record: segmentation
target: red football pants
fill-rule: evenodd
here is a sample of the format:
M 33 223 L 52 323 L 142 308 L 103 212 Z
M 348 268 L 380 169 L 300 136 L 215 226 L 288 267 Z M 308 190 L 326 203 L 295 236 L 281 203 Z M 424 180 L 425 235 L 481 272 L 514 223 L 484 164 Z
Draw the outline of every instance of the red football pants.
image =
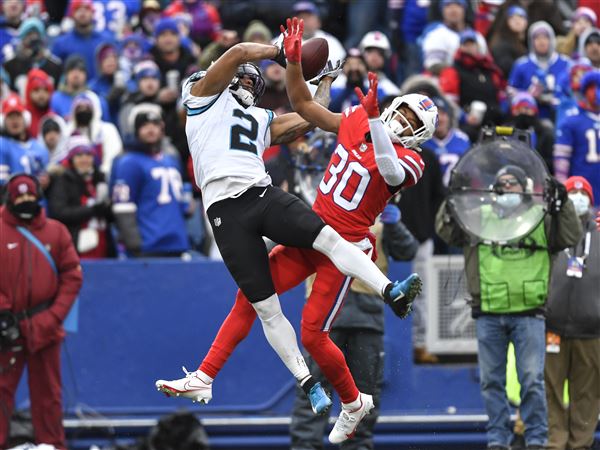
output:
M 65 436 L 62 421 L 62 393 L 60 356 L 61 341 L 32 354 L 25 350 L 17 353 L 7 352 L 0 353 L 0 365 L 7 370 L 0 375 L 0 404 L 4 407 L 0 416 L 0 448 L 6 448 L 9 431 L 9 422 L 14 408 L 15 394 L 25 366 L 28 368 L 28 381 L 31 404 L 31 414 L 36 444 L 50 444 L 59 449 L 66 449 Z M 13 355 L 16 359 L 14 366 L 8 369 L 9 361 Z
M 281 294 L 298 285 L 311 275 L 316 272 L 316 277 L 310 294 L 303 309 L 301 325 L 301 342 L 320 367 L 322 372 L 335 389 L 343 403 L 350 403 L 358 397 L 359 392 L 348 368 L 343 354 L 329 337 L 330 328 L 343 303 L 344 298 L 352 280 L 341 273 L 326 256 L 315 250 L 286 247 L 279 245 L 269 255 L 270 267 L 276 293 Z M 220 329 L 208 353 L 199 368 L 210 377 L 215 378 L 237 345 L 248 335 L 256 317 L 256 311 L 240 290 L 238 290 L 235 303 Z

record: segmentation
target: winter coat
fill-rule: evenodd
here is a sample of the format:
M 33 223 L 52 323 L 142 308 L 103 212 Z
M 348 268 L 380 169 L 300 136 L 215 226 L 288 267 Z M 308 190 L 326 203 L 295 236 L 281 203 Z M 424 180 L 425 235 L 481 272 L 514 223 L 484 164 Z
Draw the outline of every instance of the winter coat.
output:
M 579 339 L 600 338 L 600 301 L 598 290 L 600 283 L 600 234 L 597 230 L 593 219 L 589 216 L 584 224 L 584 233 L 576 247 L 569 250 L 572 256 L 579 256 L 583 254 L 587 231 L 590 233 L 590 250 L 585 262 L 585 267 L 581 279 L 566 276 L 568 256 L 566 252 L 559 253 L 554 263 L 550 283 L 550 289 L 547 307 L 547 329 L 566 338 Z
M 57 221 L 47 218 L 43 211 L 29 223 L 23 222 L 11 214 L 4 206 L 0 211 L 0 264 L 0 310 L 8 309 L 14 313 L 25 311 L 48 301 L 52 301 L 51 307 L 20 321 L 20 329 L 27 348 L 33 354 L 49 345 L 60 341 L 65 334 L 62 324 L 78 294 L 82 284 L 82 273 L 78 256 L 68 231 L 64 225 Z M 17 230 L 17 226 L 24 226 L 47 248 L 55 263 L 58 275 L 54 271 L 45 256 L 24 236 Z

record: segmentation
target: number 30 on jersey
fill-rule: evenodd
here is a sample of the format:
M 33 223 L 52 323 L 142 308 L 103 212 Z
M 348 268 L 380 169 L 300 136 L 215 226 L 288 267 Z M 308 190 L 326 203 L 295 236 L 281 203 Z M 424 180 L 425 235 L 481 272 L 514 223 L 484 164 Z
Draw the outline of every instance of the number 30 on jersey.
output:
M 332 198 L 335 204 L 348 211 L 352 211 L 358 208 L 360 203 L 363 198 L 371 177 L 367 169 L 361 165 L 358 161 L 352 161 L 348 163 L 349 152 L 339 144 L 331 158 L 333 162 L 337 158 L 339 162 L 330 164 L 319 186 L 320 191 L 325 195 L 332 193 Z M 353 180 L 351 184 L 348 181 Z

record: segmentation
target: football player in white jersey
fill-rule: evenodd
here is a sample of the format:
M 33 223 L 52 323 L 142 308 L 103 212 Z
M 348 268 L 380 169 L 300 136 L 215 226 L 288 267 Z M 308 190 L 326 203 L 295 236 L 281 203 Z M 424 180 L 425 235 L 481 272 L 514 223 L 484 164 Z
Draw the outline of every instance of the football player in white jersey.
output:
M 219 249 L 226 265 L 237 284 L 256 310 L 268 341 L 308 395 L 315 412 L 320 413 L 328 409 L 332 402 L 320 385 L 312 379 L 298 346 L 294 329 L 282 312 L 271 276 L 268 255 L 263 236 L 286 246 L 314 249 L 326 255 L 343 274 L 361 280 L 381 294 L 388 303 L 404 298 L 400 282 L 392 283 L 358 247 L 346 241 L 330 226 L 326 225 L 313 210 L 296 197 L 272 185 L 261 157 L 267 146 L 291 141 L 314 127 L 294 112 L 276 117 L 273 112 L 256 106 L 264 89 L 264 81 L 259 69 L 251 62 L 271 58 L 285 66 L 283 47 L 253 43 L 240 43 L 229 49 L 205 72 L 194 74 L 184 83 L 182 95 L 187 114 L 186 132 L 196 180 L 202 191 L 205 208 Z M 207 403 L 212 379 L 200 371 L 186 372 L 186 378 L 171 381 L 157 380 L 156 387 L 169 395 L 180 395 Z M 335 76 L 324 76 L 314 99 L 327 105 L 329 88 Z

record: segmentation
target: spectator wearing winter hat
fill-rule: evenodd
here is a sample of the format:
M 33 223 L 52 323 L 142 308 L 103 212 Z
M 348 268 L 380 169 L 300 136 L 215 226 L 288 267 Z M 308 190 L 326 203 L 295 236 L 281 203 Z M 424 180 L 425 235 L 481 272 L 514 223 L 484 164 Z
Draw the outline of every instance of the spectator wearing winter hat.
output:
M 166 153 L 163 146 L 164 124 L 155 105 L 144 104 L 137 107 L 137 113 L 132 114 L 135 132 L 135 140 L 127 148 L 127 152 L 115 162 L 112 175 L 111 190 L 114 214 L 120 238 L 130 256 L 179 256 L 190 248 L 186 231 L 185 218 L 187 207 L 182 191 L 181 167 L 178 159 Z
M 79 292 L 82 282 L 82 274 L 80 262 L 67 229 L 59 221 L 48 219 L 40 204 L 41 196 L 39 185 L 30 175 L 20 174 L 10 179 L 7 188 L 7 205 L 0 209 L 0 268 L 0 310 L 9 311 L 16 315 L 21 336 L 15 346 L 20 348 L 20 352 L 10 346 L 11 351 L 0 351 L 0 364 L 4 369 L 0 378 L 0 403 L 4 412 L 0 416 L 0 447 L 7 448 L 10 420 L 15 404 L 15 395 L 26 366 L 28 372 L 32 422 L 36 443 L 45 443 L 47 447 L 62 450 L 67 450 L 62 419 L 61 345 L 65 335 L 63 323 Z
M 567 179 L 565 184 L 569 198 L 573 203 L 582 225 L 584 233 L 577 244 L 558 254 L 552 265 L 551 281 L 546 311 L 546 331 L 552 339 L 553 346 L 548 346 L 545 361 L 545 381 L 548 409 L 549 449 L 592 449 L 600 410 L 600 310 L 598 306 L 598 287 L 600 283 L 600 230 L 596 230 L 591 205 L 595 202 L 592 187 L 584 177 L 574 176 Z M 564 388 L 568 379 L 569 405 L 563 404 Z
M 248 25 L 244 31 L 242 38 L 242 42 L 252 42 L 264 44 L 270 44 L 273 38 L 271 31 L 268 28 L 262 21 L 258 20 L 252 20 Z
M 582 95 L 580 91 L 581 80 L 584 74 L 594 69 L 587 58 L 580 58 L 571 65 L 569 71 L 563 74 L 557 81 L 555 90 L 556 106 L 555 127 L 558 128 L 561 126 L 562 122 L 569 114 L 572 110 L 576 113 L 578 104 L 582 99 Z
M 109 120 L 113 123 L 117 124 L 118 115 L 122 97 L 126 91 L 126 87 L 128 79 L 126 72 L 120 70 L 119 65 L 119 60 L 117 48 L 113 43 L 104 43 L 99 45 L 96 52 L 97 70 L 98 76 L 90 81 L 89 88 L 98 95 L 101 99 L 105 100 L 109 110 Z
M 544 160 L 550 172 L 553 173 L 554 128 L 544 121 L 540 120 L 538 107 L 534 98 L 529 94 L 525 92 L 520 92 L 511 99 L 511 117 L 507 120 L 506 125 L 514 127 L 518 129 L 531 131 L 531 144 L 537 151 Z
M 528 24 L 528 19 L 526 11 L 521 7 L 517 5 L 513 5 L 503 14 L 498 15 L 495 21 L 488 39 L 490 46 L 490 50 L 494 60 L 503 72 L 503 76 L 507 78 L 515 61 L 519 58 L 527 54 L 527 37 L 526 32 Z
M 160 20 L 157 24 L 154 31 L 155 41 L 154 46 L 150 49 L 150 53 L 158 66 L 162 76 L 160 85 L 170 87 L 175 98 L 179 96 L 180 83 L 185 77 L 190 67 L 196 65 L 196 60 L 189 49 L 182 45 L 179 33 L 177 22 L 173 19 L 168 17 Z
M 66 124 L 62 118 L 54 113 L 50 113 L 40 119 L 40 131 L 38 137 L 38 141 L 48 152 L 49 156 L 48 173 L 52 176 L 63 171 L 64 166 L 60 163 L 67 157 L 66 144 L 66 138 L 65 134 Z
M 600 69 L 600 28 L 589 28 L 580 36 L 579 43 L 579 51 L 580 55 L 590 61 L 590 64 L 596 69 Z
M 69 14 L 72 18 L 74 22 L 74 28 L 58 37 L 55 40 L 52 47 L 52 53 L 59 57 L 64 61 L 70 56 L 76 54 L 83 58 L 87 72 L 88 79 L 94 79 L 97 75 L 95 60 L 95 50 L 102 42 L 112 42 L 114 37 L 108 32 L 99 32 L 94 29 L 94 6 L 92 0 L 73 0 L 70 5 Z
M 378 87 L 385 93 L 383 98 L 392 95 L 400 95 L 399 87 L 391 81 L 386 70 L 387 64 L 392 53 L 390 42 L 386 36 L 379 31 L 370 31 L 364 35 L 360 42 L 359 47 L 369 72 L 375 72 L 378 76 Z
M 560 75 L 567 71 L 570 63 L 569 59 L 555 51 L 556 41 L 554 30 L 547 22 L 539 21 L 531 25 L 529 29 L 529 47 L 530 53 L 526 56 L 519 58 L 515 63 L 509 77 L 508 82 L 512 95 L 518 91 L 527 91 L 537 100 L 541 119 L 554 119 L 554 92 L 556 81 Z
M 439 76 L 439 83 L 443 93 L 453 102 L 469 113 L 461 127 L 469 136 L 472 141 L 477 141 L 481 125 L 489 123 L 499 124 L 502 119 L 502 114 L 500 104 L 504 97 L 505 81 L 500 70 L 489 54 L 482 54 L 479 50 L 476 31 L 466 30 L 460 34 L 460 46 L 455 55 L 453 65 L 442 70 Z M 482 102 L 486 104 L 487 108 L 484 114 L 479 116 L 474 113 L 474 102 Z
M 33 137 L 38 137 L 39 123 L 42 117 L 50 112 L 50 99 L 54 91 L 52 80 L 47 73 L 42 70 L 34 68 L 30 70 L 27 76 L 27 82 L 25 92 L 25 97 L 26 107 L 30 114 L 31 119 L 29 125 L 29 134 Z
M 600 158 L 589 158 L 600 146 L 600 135 L 598 131 L 598 114 L 600 114 L 600 71 L 594 69 L 583 76 L 580 89 L 582 97 L 576 111 L 565 119 L 557 130 L 554 151 L 554 166 L 556 179 L 565 182 L 569 176 L 583 176 L 592 186 L 596 207 L 600 202 Z
M 178 113 L 176 100 L 170 96 L 169 89 L 160 87 L 160 73 L 157 65 L 151 60 L 139 62 L 135 67 L 134 72 L 134 79 L 136 83 L 135 90 L 126 98 L 121 107 L 119 118 L 119 128 L 126 141 L 133 137 L 134 133 L 133 124 L 130 120 L 133 108 L 137 105 L 145 103 L 153 103 L 160 107 L 165 125 L 165 132 L 179 152 L 182 161 L 187 161 L 189 154 L 184 126 L 181 121 Z
M 571 28 L 566 36 L 561 36 L 557 37 L 556 51 L 570 58 L 576 59 L 583 56 L 578 45 L 580 37 L 589 29 L 595 27 L 597 24 L 597 17 L 595 12 L 589 8 L 585 7 L 580 7 L 575 10 L 571 19 Z
M 69 120 L 65 130 L 67 137 L 77 133 L 87 137 L 96 151 L 96 159 L 101 171 L 108 177 L 111 170 L 113 161 L 115 157 L 122 153 L 123 149 L 122 141 L 119 133 L 115 125 L 101 118 L 101 109 L 98 97 L 92 92 L 87 92 L 77 96 L 73 101 Z
M 359 49 L 349 49 L 340 76 L 332 83 L 331 94 L 331 103 L 329 109 L 335 112 L 341 112 L 350 106 L 360 104 L 355 92 L 355 87 L 359 87 L 365 91 L 368 89 L 367 66 L 363 56 Z M 386 93 L 378 86 L 378 98 L 384 98 Z
M 24 95 L 27 73 L 33 68 L 40 69 L 47 73 L 53 80 L 54 85 L 57 86 L 62 73 L 62 65 L 60 60 L 55 56 L 51 54 L 47 48 L 45 27 L 42 21 L 36 17 L 32 17 L 23 21 L 20 27 L 18 37 L 19 43 L 15 56 L 4 63 L 4 68 L 9 76 L 11 89 Z
M 216 7 L 208 2 L 201 0 L 175 0 L 166 8 L 164 12 L 166 16 L 173 16 L 177 14 L 186 14 L 191 16 L 191 27 L 189 36 L 195 43 L 203 47 L 216 39 L 222 27 L 220 15 Z
M 4 184 L 13 173 L 24 172 L 38 177 L 44 188 L 48 186 L 49 180 L 45 173 L 49 159 L 48 152 L 39 143 L 29 135 L 28 126 L 30 119 L 30 114 L 17 94 L 11 94 L 1 103 L 2 125 L 0 132 L 0 184 Z
M 81 135 L 75 135 L 68 140 L 67 147 L 68 153 L 65 171 L 54 178 L 48 199 L 50 215 L 67 226 L 81 259 L 96 259 L 115 255 L 114 249 L 108 223 L 111 217 L 111 209 L 108 194 L 108 186 L 102 173 L 95 161 L 95 149 L 86 137 Z
M 465 19 L 467 4 L 466 0 L 441 0 L 439 3 L 442 14 L 442 22 L 431 26 L 424 31 L 423 44 L 423 58 L 424 68 L 428 71 L 436 75 L 445 67 L 449 67 L 453 64 L 455 54 L 460 45 L 460 33 L 469 29 Z M 487 45 L 483 36 L 475 31 L 477 43 L 479 47 L 479 54 L 487 54 Z

